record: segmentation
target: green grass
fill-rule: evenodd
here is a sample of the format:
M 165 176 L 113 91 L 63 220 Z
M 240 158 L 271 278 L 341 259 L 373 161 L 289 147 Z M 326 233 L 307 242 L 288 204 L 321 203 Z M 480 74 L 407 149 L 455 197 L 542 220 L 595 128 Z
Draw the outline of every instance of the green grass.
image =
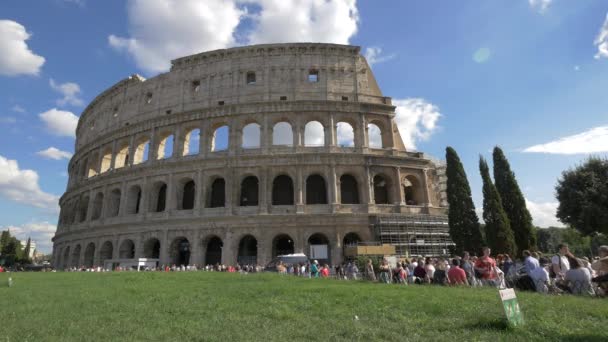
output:
M 314 340 L 335 341 L 504 341 L 608 341 L 608 301 L 570 296 L 553 297 L 527 293 L 517 293 L 526 323 L 523 327 L 511 328 L 505 323 L 503 310 L 496 289 L 449 288 L 430 286 L 403 286 L 318 279 L 304 279 L 273 274 L 253 274 L 247 275 L 201 272 L 143 273 L 13 273 L 14 287 L 7 288 L 7 274 L 0 274 L 0 341 L 171 341 L 184 340 L 207 341 L 304 341 Z

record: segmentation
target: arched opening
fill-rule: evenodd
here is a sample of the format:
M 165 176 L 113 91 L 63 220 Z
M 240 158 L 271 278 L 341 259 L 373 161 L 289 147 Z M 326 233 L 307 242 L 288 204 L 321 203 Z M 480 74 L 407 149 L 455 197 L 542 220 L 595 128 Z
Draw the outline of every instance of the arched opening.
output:
M 87 246 L 85 250 L 84 259 L 84 266 L 88 268 L 94 267 L 95 244 L 91 242 Z
M 238 264 L 243 265 L 257 265 L 257 240 L 251 235 L 246 235 L 240 240 L 239 245 L 237 259 Z
M 275 145 L 289 146 L 293 146 L 293 133 L 292 126 L 287 122 L 277 122 L 273 127 L 273 140 L 272 144 Z
M 253 176 L 249 176 L 244 178 L 241 184 L 240 206 L 258 206 L 258 181 L 257 177 Z
M 210 150 L 213 152 L 227 150 L 229 145 L 229 127 L 226 125 L 219 127 L 214 131 L 211 141 L 211 146 Z
M 306 180 L 306 204 L 327 204 L 327 194 L 325 181 L 323 177 L 319 175 L 315 174 L 316 175 L 310 175 Z
M 242 135 L 242 148 L 260 148 L 260 125 L 256 123 L 250 123 L 243 128 Z
M 225 207 L 225 180 L 222 178 L 218 178 L 213 181 L 211 188 L 211 192 L 208 203 L 207 207 L 212 208 L 221 207 Z
M 189 265 L 190 259 L 190 255 L 191 251 L 190 246 L 188 239 L 184 237 L 181 237 L 174 240 L 171 245 L 171 260 L 172 264 L 179 266 L 184 265 Z
M 137 142 L 135 151 L 133 159 L 133 164 L 139 164 L 147 161 L 149 157 L 150 144 L 150 140 L 146 137 L 141 139 Z
M 81 247 L 79 243 L 74 249 L 72 253 L 71 260 L 71 266 L 74 267 L 79 267 L 80 265 L 80 261 Z
M 149 238 L 144 244 L 144 249 L 143 254 L 144 258 L 158 259 L 160 256 L 160 249 L 161 245 L 159 240 L 155 238 Z
M 289 176 L 285 175 L 279 175 L 273 180 L 272 195 L 272 205 L 294 205 L 294 194 L 293 181 Z
M 100 218 L 102 214 L 103 205 L 103 201 L 104 197 L 103 193 L 97 193 L 94 199 L 93 204 L 92 220 L 96 220 Z
M 179 208 L 183 210 L 190 210 L 194 208 L 195 194 L 195 190 L 196 188 L 194 180 L 187 180 L 183 185 L 181 191 L 181 195 L 180 204 Z
M 388 188 L 387 183 L 384 177 L 380 175 L 376 175 L 373 179 L 374 199 L 375 204 L 389 204 L 388 193 Z
M 317 261 L 322 264 L 330 264 L 330 244 L 328 238 L 323 234 L 317 233 L 310 236 L 308 240 L 309 248 L 309 258 Z
M 109 241 L 105 241 L 102 245 L 100 249 L 100 264 L 102 264 L 103 265 L 106 260 L 109 260 L 113 258 L 113 246 L 111 242 Z
M 342 243 L 343 251 L 343 256 L 346 257 L 344 254 L 347 247 L 356 247 L 361 240 L 361 239 L 358 234 L 352 232 L 347 234 L 346 234 L 343 239 L 343 245 Z
M 89 203 L 89 196 L 84 195 L 86 196 L 81 197 L 78 204 L 79 209 L 78 210 L 78 222 L 83 222 L 87 219 Z
M 115 169 L 121 168 L 126 166 L 129 162 L 129 147 L 128 143 L 123 143 L 119 148 L 115 158 Z
M 112 155 L 112 150 L 110 149 L 105 149 L 103 153 L 100 169 L 100 173 L 103 173 L 109 171 L 111 167 Z
M 70 265 L 69 258 L 70 260 L 70 246 L 67 246 L 64 251 L 61 265 L 63 269 L 68 268 Z
M 168 134 L 164 135 L 161 135 L 159 141 L 157 152 L 157 158 L 158 160 L 172 157 L 173 152 L 174 136 L 173 134 Z
M 382 132 L 378 126 L 375 124 L 372 123 L 368 124 L 368 135 L 369 147 L 372 148 L 383 148 L 382 136 Z
M 167 185 L 163 182 L 156 182 L 153 187 L 152 197 L 150 202 L 151 206 L 151 211 L 156 212 L 161 212 L 165 211 L 166 207 L 166 199 Z
M 90 156 L 88 160 L 87 171 L 87 178 L 89 178 L 97 175 L 98 173 L 98 157 L 99 157 L 97 153 L 95 153 Z
M 126 209 L 128 214 L 138 214 L 140 211 L 140 207 L 141 203 L 142 195 L 141 187 L 138 185 L 134 185 L 129 188 L 127 196 L 127 205 Z
M 195 155 L 199 153 L 200 139 L 200 129 L 193 129 L 186 133 L 184 140 L 183 152 L 183 156 L 190 155 Z
M 120 189 L 113 189 L 110 193 L 108 201 L 108 216 L 110 217 L 114 217 L 119 215 L 120 205 L 121 196 L 121 192 Z
M 119 258 L 122 259 L 130 259 L 134 258 L 135 254 L 135 246 L 133 241 L 129 239 L 127 239 L 122 242 L 119 249 Z
M 354 147 L 354 129 L 349 123 L 345 122 L 338 122 L 336 126 L 336 132 L 337 142 L 338 146 L 345 147 Z
M 294 254 L 294 242 L 290 235 L 282 234 L 277 236 L 273 239 L 272 254 L 273 258 L 277 256 L 290 254 Z
M 305 129 L 305 137 L 304 142 L 305 146 L 325 146 L 325 134 L 323 125 L 317 121 L 311 121 L 306 124 Z
M 340 177 L 340 184 L 341 204 L 359 204 L 358 184 L 355 178 L 351 175 L 345 174 Z
M 404 200 L 407 205 L 420 205 L 424 202 L 423 197 L 422 191 L 422 187 L 420 183 L 414 176 L 409 175 L 405 177 L 402 183 L 404 195 Z
M 221 262 L 223 243 L 219 237 L 215 236 L 209 239 L 207 243 L 205 257 L 205 265 L 213 265 L 220 264 Z

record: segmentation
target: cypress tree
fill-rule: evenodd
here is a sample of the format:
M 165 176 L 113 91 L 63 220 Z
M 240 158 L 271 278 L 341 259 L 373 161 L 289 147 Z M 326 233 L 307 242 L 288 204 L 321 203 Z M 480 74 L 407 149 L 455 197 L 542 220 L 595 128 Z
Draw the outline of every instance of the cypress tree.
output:
M 28 236 L 28 238 L 25 247 L 23 251 L 23 259 L 24 261 L 28 261 L 30 258 L 31 240 Z
M 4 250 L 10 239 L 10 233 L 7 229 L 6 231 L 2 231 L 2 232 L 0 235 L 0 254 L 4 254 Z
M 456 245 L 456 253 L 461 254 L 465 251 L 469 251 L 476 254 L 484 244 L 478 217 L 475 211 L 475 207 L 472 199 L 470 186 L 465 171 L 457 153 L 452 147 L 446 147 L 446 154 L 447 196 L 449 207 L 448 215 L 450 236 Z
M 525 199 L 516 180 L 514 173 L 511 170 L 509 163 L 501 149 L 498 146 L 493 149 L 493 160 L 494 178 L 497 189 L 501 197 L 502 203 L 512 228 L 516 244 L 519 251 L 534 249 L 536 240 L 534 234 L 534 228 L 531 215 L 527 209 Z
M 514 242 L 513 233 L 510 227 L 509 221 L 502 205 L 500 196 L 490 177 L 488 166 L 484 158 L 480 156 L 480 160 L 479 164 L 481 176 L 483 181 L 483 218 L 485 222 L 486 236 L 486 241 L 495 254 L 506 253 L 510 255 L 514 255 L 516 247 Z

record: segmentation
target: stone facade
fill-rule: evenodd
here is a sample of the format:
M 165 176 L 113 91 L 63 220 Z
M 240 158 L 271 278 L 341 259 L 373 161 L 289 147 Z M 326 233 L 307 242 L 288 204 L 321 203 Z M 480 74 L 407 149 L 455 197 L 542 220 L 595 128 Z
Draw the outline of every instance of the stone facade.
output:
M 248 46 L 202 53 L 174 60 L 170 71 L 147 80 L 135 75 L 123 80 L 97 96 L 81 115 L 77 130 L 76 151 L 69 164 L 69 180 L 67 190 L 60 200 L 61 212 L 53 247 L 54 265 L 58 267 L 102 265 L 106 259 L 158 257 L 161 264 L 186 263 L 192 264 L 254 262 L 263 265 L 275 255 L 288 252 L 310 253 L 310 244 L 329 244 L 329 263 L 342 261 L 344 243 L 375 240 L 370 223 L 376 215 L 446 214 L 443 170 L 422 153 L 406 151 L 394 121 L 395 111 L 390 98 L 383 96 L 359 47 L 342 45 L 301 43 Z M 337 126 L 340 122 L 352 129 L 352 142 L 338 142 Z M 244 140 L 244 127 L 259 131 L 259 140 L 252 144 Z M 321 141 L 313 141 L 313 120 L 323 126 Z M 227 140 L 225 148 L 217 143 L 220 138 Z

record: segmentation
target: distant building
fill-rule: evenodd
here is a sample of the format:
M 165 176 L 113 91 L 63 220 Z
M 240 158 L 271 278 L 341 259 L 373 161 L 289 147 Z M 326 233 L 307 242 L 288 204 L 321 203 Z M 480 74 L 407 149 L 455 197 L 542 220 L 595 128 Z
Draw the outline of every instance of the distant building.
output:
M 28 256 L 30 259 L 34 257 L 34 253 L 36 249 L 36 245 L 35 241 L 31 240 L 30 243 L 30 249 L 28 253 Z M 20 240 L 20 241 L 22 248 L 25 248 L 27 243 L 27 239 L 23 240 Z

